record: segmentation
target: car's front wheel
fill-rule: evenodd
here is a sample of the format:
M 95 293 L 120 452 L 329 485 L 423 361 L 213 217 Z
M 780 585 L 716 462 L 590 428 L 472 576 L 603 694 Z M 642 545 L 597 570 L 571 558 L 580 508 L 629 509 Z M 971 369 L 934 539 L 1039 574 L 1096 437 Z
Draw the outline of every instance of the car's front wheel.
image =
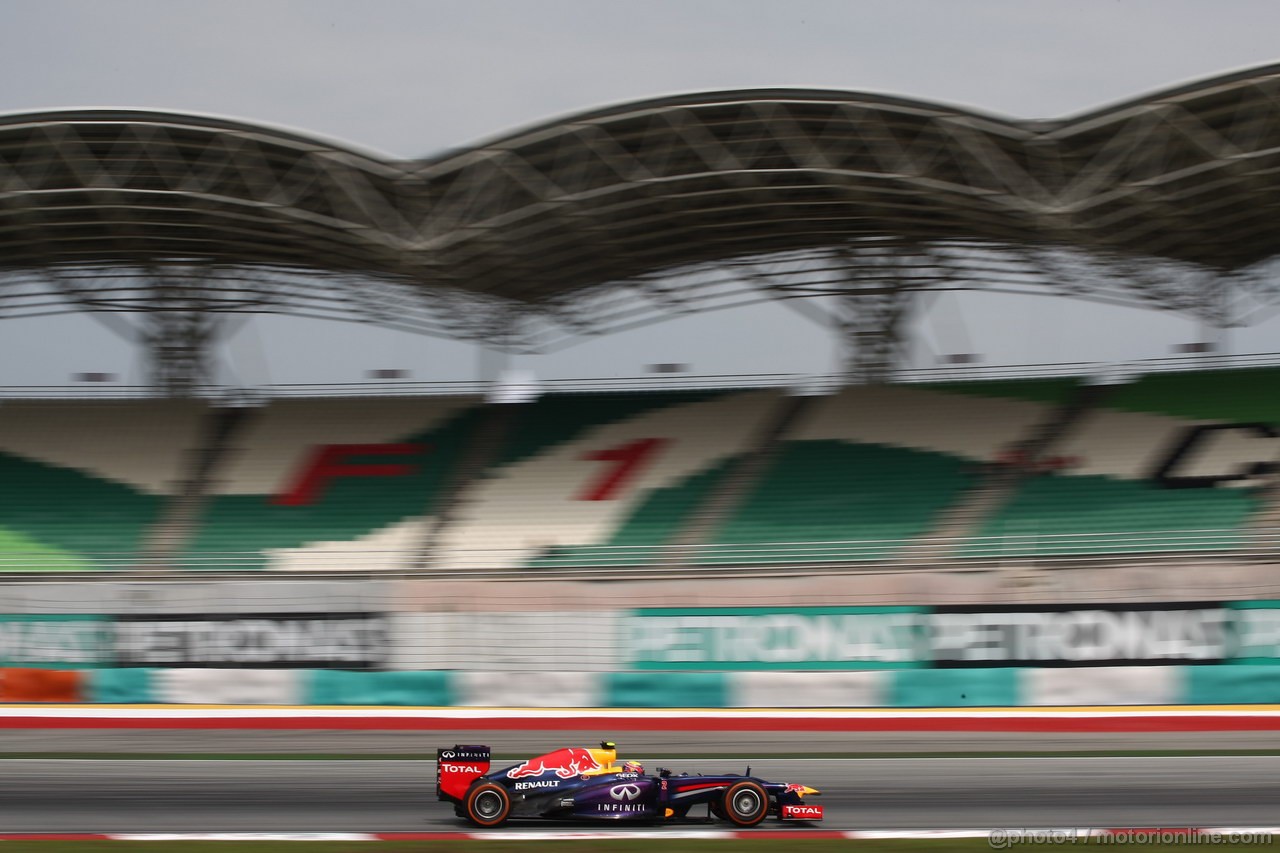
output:
M 509 816 L 511 809 L 511 799 L 506 789 L 500 785 L 490 782 L 486 782 L 471 788 L 468 792 L 465 804 L 466 817 L 477 826 L 492 827 L 502 824 Z
M 752 827 L 764 820 L 767 815 L 769 802 L 767 792 L 756 782 L 746 780 L 735 783 L 726 790 L 722 803 L 722 809 L 727 820 L 740 827 Z

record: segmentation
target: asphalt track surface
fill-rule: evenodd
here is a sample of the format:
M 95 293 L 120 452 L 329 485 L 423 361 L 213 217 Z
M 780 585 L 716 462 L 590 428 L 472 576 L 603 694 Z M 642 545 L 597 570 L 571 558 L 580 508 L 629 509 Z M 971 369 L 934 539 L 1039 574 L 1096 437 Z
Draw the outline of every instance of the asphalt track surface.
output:
M 1169 827 L 1269 825 L 1280 815 L 1280 756 L 1153 757 L 838 759 L 721 758 L 662 762 L 678 772 L 742 772 L 750 761 L 753 773 L 771 781 L 800 782 L 822 789 L 828 829 L 894 829 L 1164 826 Z M 8 759 L 0 763 L 0 821 L 5 832 L 353 832 L 446 831 L 468 827 L 434 796 L 433 761 L 170 761 Z M 511 824 L 535 832 L 548 823 Z

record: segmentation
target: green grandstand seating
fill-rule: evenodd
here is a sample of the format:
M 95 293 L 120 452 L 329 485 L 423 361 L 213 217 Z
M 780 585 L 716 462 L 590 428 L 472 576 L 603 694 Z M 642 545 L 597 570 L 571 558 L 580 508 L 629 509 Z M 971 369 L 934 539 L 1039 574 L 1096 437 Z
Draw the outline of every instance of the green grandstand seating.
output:
M 272 503 L 270 494 L 221 494 L 209 500 L 200 532 L 188 550 L 195 566 L 219 567 L 218 554 L 236 554 L 227 560 L 247 569 L 277 564 L 272 551 L 304 547 L 310 550 L 293 563 L 293 567 L 344 568 L 344 549 L 367 544 L 359 560 L 361 568 L 401 567 L 409 549 L 422 545 L 421 536 L 410 536 L 389 545 L 376 539 L 377 531 L 432 514 L 452 476 L 453 464 L 463 455 L 486 413 L 482 407 L 471 406 L 429 429 L 384 439 L 429 447 L 426 453 L 412 458 L 350 457 L 349 464 L 407 462 L 417 467 L 413 475 L 375 478 L 352 477 L 330 480 L 320 500 L 304 506 L 283 506 Z M 500 464 L 509 464 L 573 437 L 586 428 L 691 398 L 688 394 L 571 394 L 545 397 L 523 408 L 498 455 Z M 362 405 L 357 401 L 330 404 L 332 417 L 346 417 Z
M 0 453 L 0 480 L 8 494 L 0 507 L 0 566 L 25 571 L 88 570 L 105 563 L 127 566 L 162 504 L 163 497 L 148 495 L 132 487 L 72 469 L 48 464 L 8 453 Z
M 8 400 L 0 408 L 0 569 L 19 571 L 44 570 L 82 570 L 109 567 L 128 568 L 181 475 L 182 465 L 198 436 L 204 405 L 194 401 L 168 400 L 92 401 L 32 401 Z
M 462 504 L 443 547 L 450 558 L 490 547 L 518 554 L 511 566 L 640 565 L 653 561 L 720 483 L 732 461 L 751 449 L 782 397 L 776 392 L 658 392 L 548 395 L 520 408 L 507 438 Z M 978 481 L 979 468 L 1034 431 L 1073 392 L 1074 379 L 1051 379 L 861 387 L 817 400 L 778 446 L 772 461 L 710 538 L 701 559 L 715 563 L 891 558 L 912 539 L 927 535 L 940 515 Z M 268 440 L 250 431 L 234 440 L 229 466 L 215 472 L 200 526 L 186 553 L 193 567 L 307 568 L 306 559 L 284 566 L 280 554 L 316 550 L 341 569 L 341 548 L 377 552 L 380 532 L 431 515 L 486 411 L 472 399 L 440 402 L 402 401 L 378 409 L 358 400 L 271 405 L 249 420 L 268 423 L 276 406 L 282 412 Z M 1031 476 L 960 551 L 965 556 L 1094 553 L 1234 547 L 1261 503 L 1255 486 L 1167 489 L 1150 479 L 1160 453 L 1198 423 L 1280 423 L 1280 368 L 1152 375 L 1105 391 L 1095 409 L 1064 434 L 1050 453 L 1079 460 L 1079 467 Z M 152 430 L 164 448 L 152 458 L 146 440 L 87 451 L 83 423 L 67 435 L 68 453 L 43 438 L 44 424 L 89 422 L 74 405 L 14 408 L 0 453 L 0 557 L 22 553 L 26 569 L 65 570 L 129 564 L 165 505 L 197 440 L 202 409 L 152 403 L 101 408 L 114 429 L 159 418 Z M 428 447 L 409 477 L 334 477 L 314 504 L 278 506 L 271 494 L 312 446 L 403 441 Z M 605 454 L 647 439 L 664 442 L 609 500 L 585 500 L 582 490 L 617 469 Z M 1253 451 L 1243 430 L 1211 448 L 1197 463 L 1237 471 Z M 1183 536 L 1186 531 L 1237 531 L 1200 543 Z M 294 430 L 316 417 L 337 419 L 334 428 Z M 422 542 L 420 526 L 396 542 L 401 551 Z M 387 567 L 404 565 L 389 551 Z
M 83 571 L 91 569 L 95 566 L 84 557 L 8 529 L 0 528 L 0 570 L 27 571 Z
M 421 528 L 404 527 L 430 514 L 486 410 L 465 400 L 349 401 L 279 401 L 250 415 L 247 430 L 233 438 L 227 460 L 215 471 L 197 528 L 180 561 L 192 568 L 342 568 L 347 555 L 360 558 L 360 568 L 374 568 L 383 553 L 387 564 L 400 566 L 406 549 L 421 545 Z M 6 434 L 18 452 L 0 448 L 0 482 L 14 499 L 0 501 L 0 569 L 45 570 L 90 568 L 107 558 L 115 566 L 130 566 L 199 442 L 199 425 L 207 410 L 201 404 L 127 403 L 117 405 L 37 404 L 6 410 Z M 570 394 L 546 397 L 524 408 L 498 460 L 514 463 L 601 425 L 679 403 L 714 397 L 717 392 L 715 393 Z M 338 477 L 328 481 L 316 502 L 297 506 L 279 505 L 272 498 L 316 447 L 333 444 L 393 443 L 423 444 L 430 449 L 415 458 L 349 457 L 345 464 L 407 462 L 417 467 L 411 475 L 392 477 Z M 89 453 L 81 432 L 92 434 L 100 414 L 114 436 L 136 435 Z M 398 525 L 407 532 L 397 538 L 382 535 Z M 391 425 L 430 423 L 417 431 Z M 67 431 L 65 443 L 43 437 Z M 28 456 L 28 446 L 43 457 Z
M 819 549 L 824 559 L 882 559 L 890 556 L 908 540 L 926 533 L 935 514 L 949 505 L 974 480 L 967 461 L 950 455 L 883 445 L 834 441 L 786 442 L 755 489 L 715 534 L 712 541 L 724 546 L 743 546 L 743 553 L 766 543 L 851 543 L 847 546 Z M 744 558 L 727 547 L 722 552 L 701 558 L 706 562 L 787 562 L 813 559 L 804 547 L 759 549 L 756 556 Z
M 962 547 L 962 556 L 1033 555 L 1136 552 L 1170 550 L 1208 550 L 1235 547 L 1242 539 L 1239 529 L 1257 505 L 1257 499 L 1245 489 L 1165 489 L 1145 483 L 1103 477 L 1047 474 L 1028 481 L 1008 505 L 980 529 L 976 540 Z M 1235 535 L 1204 535 L 1198 531 L 1234 531 Z

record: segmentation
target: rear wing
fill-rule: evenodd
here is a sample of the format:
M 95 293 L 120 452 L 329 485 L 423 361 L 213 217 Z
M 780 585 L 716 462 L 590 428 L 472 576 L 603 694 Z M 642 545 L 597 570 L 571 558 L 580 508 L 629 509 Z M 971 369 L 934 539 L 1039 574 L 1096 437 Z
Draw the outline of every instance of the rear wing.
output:
M 473 780 L 488 773 L 490 768 L 490 747 L 481 745 L 457 745 L 451 748 L 442 748 L 437 750 L 437 769 L 436 792 L 439 800 L 462 803 L 469 787 Z

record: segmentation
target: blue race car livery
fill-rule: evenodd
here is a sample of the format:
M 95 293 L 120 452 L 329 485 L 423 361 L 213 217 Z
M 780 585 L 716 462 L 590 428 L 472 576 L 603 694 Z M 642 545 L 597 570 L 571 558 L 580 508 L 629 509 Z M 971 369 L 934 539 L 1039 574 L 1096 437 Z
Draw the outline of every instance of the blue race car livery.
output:
M 692 775 L 660 769 L 656 775 L 648 775 L 634 761 L 618 765 L 616 745 L 606 741 L 598 748 L 562 748 L 501 769 L 492 771 L 489 746 L 457 746 L 437 750 L 437 799 L 454 804 L 456 814 L 481 827 L 496 827 L 515 817 L 566 820 L 660 821 L 686 819 L 695 806 L 706 806 L 708 815 L 741 827 L 754 827 L 771 815 L 780 820 L 814 821 L 823 819 L 823 808 L 805 801 L 821 792 L 801 784 L 769 782 L 747 774 Z

